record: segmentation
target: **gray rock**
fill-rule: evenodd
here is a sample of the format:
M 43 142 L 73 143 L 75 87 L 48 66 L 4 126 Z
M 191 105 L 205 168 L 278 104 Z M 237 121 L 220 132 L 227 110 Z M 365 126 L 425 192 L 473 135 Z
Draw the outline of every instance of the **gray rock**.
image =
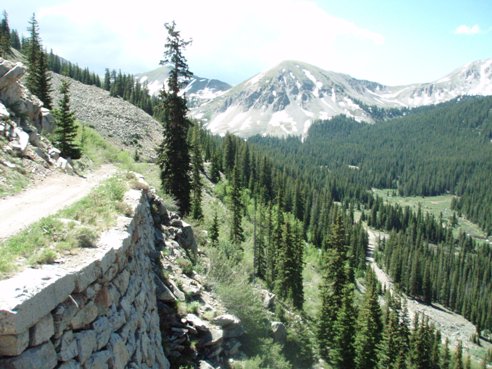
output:
M 109 368 L 108 363 L 112 357 L 111 353 L 107 350 L 102 350 L 104 351 L 97 352 L 92 355 L 87 361 L 84 366 L 85 369 L 107 369 Z
M 214 369 L 216 368 L 207 362 L 208 361 L 201 360 L 199 362 L 199 369 Z
M 210 328 L 207 323 L 204 322 L 204 321 L 194 314 L 187 314 L 185 319 L 187 321 L 193 325 L 193 327 L 200 331 L 204 332 L 209 331 Z
M 76 361 L 74 360 L 70 360 L 72 361 L 66 362 L 64 363 L 59 366 L 58 369 L 82 369 L 81 365 Z
M 68 327 L 71 321 L 75 315 L 78 311 L 78 304 L 74 298 L 71 296 L 57 307 L 53 313 L 54 322 L 55 328 L 55 337 L 60 337 Z
M 91 301 L 79 310 L 71 320 L 71 324 L 72 328 L 76 330 L 85 327 L 91 323 L 97 318 L 98 314 L 98 310 L 96 305 Z
M 160 278 L 156 276 L 155 278 L 156 292 L 156 296 L 158 300 L 166 302 L 175 302 L 177 299 L 167 286 L 162 282 Z
M 92 324 L 93 328 L 96 333 L 97 346 L 97 350 L 99 350 L 105 346 L 106 346 L 109 340 L 113 330 L 113 326 L 108 318 L 104 316 L 101 316 Z
M 130 274 L 127 270 L 123 270 L 118 276 L 116 276 L 112 282 L 117 288 L 121 295 L 125 294 L 128 288 L 130 278 Z
M 275 321 L 271 323 L 271 328 L 273 337 L 275 341 L 281 344 L 284 344 L 286 339 L 287 334 L 285 325 L 281 322 L 275 322 Z
M 192 255 L 196 255 L 197 251 L 197 246 L 193 231 L 191 225 L 183 221 L 182 220 L 182 224 L 181 231 L 176 236 L 176 240 L 180 245 L 182 247 L 186 250 L 191 251 Z
M 25 153 L 26 150 L 29 143 L 29 134 L 25 132 L 20 128 L 15 128 L 14 132 L 16 136 L 17 140 L 17 142 L 12 145 L 14 149 L 18 149 L 21 153 Z
M 66 331 L 60 339 L 58 344 L 56 348 L 58 355 L 58 359 L 61 361 L 68 361 L 74 358 L 78 355 L 78 351 L 77 342 L 72 331 Z
M 112 350 L 113 356 L 113 369 L 124 369 L 129 361 L 129 353 L 123 340 L 117 333 L 112 333 L 110 340 L 110 345 Z
M 212 322 L 214 324 L 221 327 L 226 327 L 230 325 L 238 325 L 241 323 L 240 319 L 235 316 L 231 314 L 223 314 L 213 319 Z
M 209 346 L 214 346 L 219 344 L 222 343 L 223 339 L 223 331 L 219 329 L 211 328 L 209 332 L 206 334 L 204 336 L 201 340 L 201 345 L 206 347 Z
M 18 356 L 10 359 L 0 359 L 0 368 L 5 369 L 53 369 L 57 364 L 57 356 L 53 345 L 50 341 L 44 344 L 27 350 Z
M 86 361 L 92 354 L 95 350 L 97 346 L 96 333 L 92 330 L 86 330 L 75 334 L 75 338 L 77 342 L 78 355 L 78 359 L 80 363 L 84 364 Z
M 28 347 L 29 343 L 29 333 L 30 332 L 26 331 L 22 333 L 15 335 L 4 335 L 0 336 L 0 355 L 11 356 L 15 356 L 20 354 Z
M 36 346 L 49 340 L 54 334 L 54 322 L 53 317 L 50 313 L 45 316 L 39 322 L 30 329 L 30 346 Z

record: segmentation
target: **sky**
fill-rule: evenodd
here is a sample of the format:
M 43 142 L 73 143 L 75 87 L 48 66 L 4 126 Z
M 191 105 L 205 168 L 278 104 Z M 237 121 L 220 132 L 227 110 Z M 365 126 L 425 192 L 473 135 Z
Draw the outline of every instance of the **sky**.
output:
M 149 71 L 158 67 L 163 54 L 166 35 L 164 24 L 174 20 L 184 39 L 192 39 L 192 43 L 184 52 L 191 71 L 198 76 L 218 79 L 235 85 L 286 60 L 298 60 L 332 71 L 389 85 L 398 85 L 434 81 L 466 63 L 492 57 L 492 0 L 246 0 L 144 0 L 132 1 L 110 0 L 3 0 L 0 9 L 7 11 L 11 27 L 26 35 L 29 19 L 35 13 L 44 47 L 69 60 L 100 74 L 107 68 L 120 69 L 125 73 L 137 73 Z

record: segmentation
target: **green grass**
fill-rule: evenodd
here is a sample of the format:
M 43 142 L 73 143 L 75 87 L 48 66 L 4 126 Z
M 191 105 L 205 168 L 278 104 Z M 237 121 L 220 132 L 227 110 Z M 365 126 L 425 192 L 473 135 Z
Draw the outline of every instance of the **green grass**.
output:
M 386 202 L 392 204 L 398 204 L 403 207 L 408 206 L 416 211 L 420 203 L 422 211 L 432 214 L 438 219 L 442 213 L 444 222 L 449 222 L 452 217 L 454 212 L 451 208 L 451 202 L 454 196 L 455 195 L 445 195 L 424 197 L 420 196 L 406 197 L 396 195 L 394 190 L 388 189 L 373 189 L 373 193 L 379 196 Z M 471 222 L 464 217 L 458 217 L 458 224 L 454 231 L 455 236 L 461 231 L 474 237 L 482 239 L 486 237 L 485 233 L 481 230 L 479 226 Z
M 94 129 L 78 121 L 78 137 L 79 143 L 83 139 L 83 144 L 81 145 L 83 156 L 93 164 L 91 165 L 99 166 L 105 163 L 111 163 L 116 165 L 122 169 L 129 170 L 135 170 L 135 161 L 133 157 L 129 152 L 119 148 L 104 138 Z M 84 159 L 82 159 L 82 165 L 85 164 Z
M 121 214 L 130 215 L 127 205 L 122 202 L 127 186 L 126 182 L 120 177 L 112 177 L 91 192 L 88 196 L 69 207 L 52 216 L 44 218 L 31 226 L 26 230 L 0 243 L 0 278 L 5 278 L 25 266 L 33 266 L 39 264 L 53 263 L 58 257 L 79 247 L 94 247 L 98 236 L 101 232 L 108 229 L 116 223 L 117 215 Z

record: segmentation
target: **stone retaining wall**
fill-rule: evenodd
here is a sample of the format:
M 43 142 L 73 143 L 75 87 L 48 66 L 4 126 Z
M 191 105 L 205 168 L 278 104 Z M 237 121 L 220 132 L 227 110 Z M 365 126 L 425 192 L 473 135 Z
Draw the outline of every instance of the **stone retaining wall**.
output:
M 156 301 L 154 278 L 150 257 L 154 252 L 154 228 L 146 193 L 132 189 L 126 195 L 125 201 L 133 208 L 133 218 L 120 217 L 116 228 L 103 234 L 97 248 L 80 250 L 79 254 L 56 265 L 48 265 L 38 269 L 28 269 L 9 279 L 0 281 L 0 369 L 25 369 L 128 368 L 136 369 L 169 368 L 169 363 L 163 352 Z

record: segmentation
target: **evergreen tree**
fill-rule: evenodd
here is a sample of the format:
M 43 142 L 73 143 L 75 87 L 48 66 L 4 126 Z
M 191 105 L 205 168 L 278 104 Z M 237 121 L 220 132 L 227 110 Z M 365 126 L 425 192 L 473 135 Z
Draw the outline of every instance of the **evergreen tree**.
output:
M 26 84 L 29 90 L 41 100 L 46 108 L 51 109 L 52 107 L 52 102 L 50 94 L 51 90 L 51 78 L 48 73 L 47 57 L 42 48 L 41 40 L 39 34 L 39 26 L 34 13 L 29 23 L 30 25 L 29 31 L 30 35 L 27 47 L 27 58 L 28 72 Z
M 19 51 L 21 50 L 21 43 L 19 35 L 17 31 L 18 30 L 13 29 L 12 31 L 11 29 L 10 41 L 11 47 Z
M 450 369 L 451 361 L 451 356 L 449 348 L 449 341 L 447 337 L 446 336 L 444 347 L 442 353 L 441 365 L 441 369 Z
M 190 157 L 187 136 L 190 123 L 186 116 L 187 112 L 186 100 L 185 96 L 180 94 L 180 89 L 192 75 L 182 51 L 192 42 L 183 40 L 174 22 L 165 24 L 168 35 L 165 45 L 164 59 L 159 64 L 167 64 L 171 67 L 167 83 L 168 88 L 161 89 L 160 98 L 164 138 L 158 149 L 158 162 L 161 172 L 161 181 L 163 189 L 174 197 L 178 205 L 180 214 L 185 215 L 190 211 Z
M 333 339 L 333 343 L 329 354 L 336 367 L 342 369 L 354 369 L 355 350 L 354 347 L 355 325 L 357 313 L 353 303 L 353 285 L 350 283 L 344 286 L 340 310 L 338 311 L 336 319 L 333 325 L 334 332 Z
M 218 155 L 214 154 L 211 159 L 210 170 L 210 181 L 213 183 L 218 183 L 220 179 L 220 160 Z
M 238 245 L 245 240 L 242 226 L 243 206 L 241 195 L 241 182 L 239 170 L 238 166 L 234 166 L 233 171 L 233 175 L 230 205 L 232 216 L 230 231 L 230 239 L 232 243 Z
M 111 89 L 111 77 L 110 72 L 108 68 L 105 69 L 104 82 L 103 87 L 106 91 L 110 91 Z
M 219 228 L 217 212 L 215 210 L 213 219 L 209 232 L 210 241 L 212 246 L 216 247 L 218 246 L 219 236 Z
M 202 196 L 202 189 L 201 172 L 203 172 L 203 166 L 202 153 L 199 134 L 199 129 L 196 125 L 192 131 L 192 140 L 191 144 L 192 148 L 192 156 L 191 160 L 192 168 L 192 180 L 191 184 L 192 198 L 192 209 L 191 214 L 193 218 L 199 220 L 203 218 L 203 213 L 201 204 Z
M 374 369 L 377 365 L 377 350 L 381 337 L 383 327 L 381 317 L 381 311 L 378 300 L 376 279 L 370 268 L 366 274 L 366 291 L 364 297 L 364 301 L 360 310 L 357 325 L 357 334 L 355 340 L 355 348 L 356 352 L 355 361 L 357 369 Z
M 4 11 L 3 14 L 3 18 L 1 22 L 0 23 L 0 56 L 5 58 L 7 56 L 11 54 L 11 33 L 8 21 L 8 16 L 6 11 Z
M 458 340 L 458 344 L 455 350 L 454 361 L 453 369 L 464 369 L 463 362 L 463 349 L 462 342 Z
M 74 159 L 78 159 L 81 155 L 80 148 L 75 144 L 75 140 L 77 133 L 77 127 L 75 123 L 75 114 L 71 111 L 70 104 L 70 91 L 69 93 L 70 83 L 66 80 L 62 80 L 60 88 L 60 92 L 62 96 L 57 107 L 54 112 L 55 120 L 55 127 L 56 145 L 60 150 L 63 157 Z
M 342 306 L 342 300 L 344 288 L 348 282 L 347 264 L 347 247 L 345 239 L 345 229 L 341 215 L 337 214 L 331 229 L 329 240 L 329 249 L 325 252 L 324 259 L 325 269 L 323 272 L 323 279 L 320 292 L 321 298 L 321 307 L 318 326 L 317 328 L 318 342 L 321 356 L 326 359 L 328 356 L 329 349 L 332 345 L 334 336 L 334 324 L 337 318 L 337 315 Z

